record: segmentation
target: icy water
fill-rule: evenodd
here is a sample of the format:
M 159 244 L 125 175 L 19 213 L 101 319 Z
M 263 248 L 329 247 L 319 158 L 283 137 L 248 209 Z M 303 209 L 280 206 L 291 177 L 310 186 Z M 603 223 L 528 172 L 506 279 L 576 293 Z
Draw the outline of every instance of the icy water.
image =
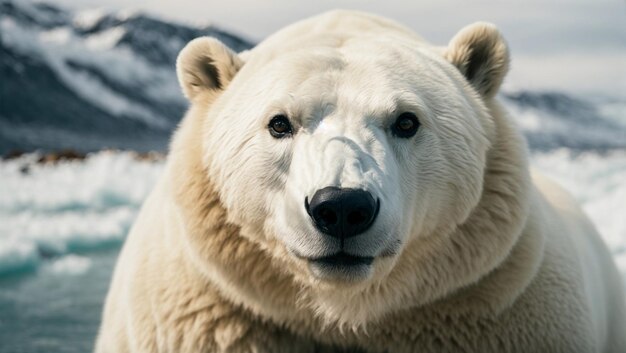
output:
M 162 162 L 137 161 L 131 153 L 114 153 L 103 152 L 92 155 L 84 162 L 65 162 L 54 166 L 33 164 L 34 155 L 0 163 L 0 289 L 0 352 L 87 352 L 91 351 L 99 323 L 102 305 L 119 248 L 143 200 L 162 171 Z M 532 160 L 533 165 L 555 179 L 575 195 L 598 228 L 611 250 L 622 272 L 626 276 L 626 189 L 626 150 L 603 153 L 592 152 L 576 153 L 562 149 L 549 152 L 533 153 Z
M 28 156 L 15 160 L 0 162 L 0 352 L 14 353 L 25 352 L 90 352 L 97 332 L 102 306 L 119 248 L 143 200 L 160 174 L 163 164 L 136 160 L 132 153 L 102 153 L 90 156 L 86 161 L 66 162 L 55 166 L 32 164 L 36 156 Z
M 5 352 L 43 353 L 56 352 L 79 353 L 90 352 L 97 332 L 102 304 L 109 282 L 117 255 L 117 249 L 108 249 L 87 254 L 69 255 L 63 260 L 54 261 L 35 272 L 24 276 L 14 275 L 0 280 L 0 351 Z M 70 267 L 73 258 L 69 256 L 85 256 L 89 265 L 87 269 L 74 272 Z M 63 266 L 63 261 L 67 265 L 65 269 L 55 269 Z

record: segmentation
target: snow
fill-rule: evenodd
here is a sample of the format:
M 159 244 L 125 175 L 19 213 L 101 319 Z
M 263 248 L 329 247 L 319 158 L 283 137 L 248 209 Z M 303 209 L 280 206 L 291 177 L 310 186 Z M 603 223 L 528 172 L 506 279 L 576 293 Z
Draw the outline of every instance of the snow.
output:
M 126 8 L 118 11 L 115 16 L 118 20 L 122 21 L 127 20 L 141 14 L 141 12 L 135 9 L 130 8 Z
M 45 25 L 52 25 L 57 24 L 64 21 L 66 14 L 64 13 L 60 14 L 53 11 L 48 11 L 38 6 L 42 4 L 40 3 L 29 0 L 14 0 L 10 3 L 18 8 L 18 12 L 30 18 L 38 24 Z
M 97 77 L 88 72 L 76 68 L 68 63 L 72 62 L 95 68 L 115 82 L 119 82 L 130 87 L 149 87 L 145 91 L 155 99 L 177 103 L 181 102 L 181 94 L 173 68 L 165 67 L 157 67 L 124 46 L 116 47 L 117 42 L 123 37 L 125 30 L 120 26 L 82 38 L 77 35 L 71 27 L 63 26 L 43 31 L 24 26 L 10 18 L 0 16 L 0 39 L 3 44 L 20 52 L 46 61 L 59 77 L 82 98 L 91 102 L 96 106 L 117 116 L 125 116 L 139 119 L 153 126 L 164 128 L 170 124 L 167 118 L 159 115 L 136 103 L 106 85 Z
M 88 30 L 94 27 L 100 20 L 106 16 L 107 12 L 103 9 L 96 8 L 94 9 L 90 9 L 77 12 L 73 19 L 73 22 L 76 27 L 81 29 Z
M 90 49 L 100 51 L 109 50 L 115 47 L 125 34 L 127 32 L 123 27 L 119 26 L 118 27 L 114 27 L 99 33 L 89 36 L 86 41 L 86 46 Z
M 56 45 L 61 45 L 69 43 L 71 39 L 72 33 L 71 29 L 67 27 L 60 27 L 48 31 L 44 31 L 39 33 L 39 37 L 40 41 L 50 43 Z
M 89 251 L 112 246 L 117 246 L 123 241 L 141 203 L 160 174 L 162 164 L 136 160 L 132 153 L 101 152 L 91 156 L 85 161 L 62 162 L 57 165 L 39 165 L 32 162 L 35 156 L 27 156 L 14 160 L 0 162 L 0 249 L 0 275 L 31 270 L 38 267 L 49 258 L 66 255 L 78 251 Z
M 542 150 L 564 147 L 580 149 L 593 149 L 600 150 L 605 149 L 626 148 L 626 97 L 594 97 L 565 95 L 553 92 L 544 92 L 538 93 L 530 91 L 511 93 L 509 97 L 502 100 L 506 109 L 530 142 L 531 148 Z

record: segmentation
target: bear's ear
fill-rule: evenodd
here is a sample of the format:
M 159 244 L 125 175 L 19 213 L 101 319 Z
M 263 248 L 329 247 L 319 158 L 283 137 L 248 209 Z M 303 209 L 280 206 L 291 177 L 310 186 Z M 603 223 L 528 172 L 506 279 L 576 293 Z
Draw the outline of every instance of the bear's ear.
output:
M 176 64 L 177 75 L 180 84 L 185 95 L 189 100 L 193 100 L 199 93 L 207 91 L 223 89 L 234 77 L 238 71 L 243 65 L 243 61 L 230 49 L 217 39 L 208 37 L 201 37 L 193 40 L 184 47 L 178 56 Z
M 509 62 L 509 53 L 507 45 L 497 28 L 493 24 L 478 22 L 464 28 L 455 35 L 445 51 L 445 58 L 457 67 L 475 89 L 483 96 L 489 98 L 496 94 L 508 70 Z

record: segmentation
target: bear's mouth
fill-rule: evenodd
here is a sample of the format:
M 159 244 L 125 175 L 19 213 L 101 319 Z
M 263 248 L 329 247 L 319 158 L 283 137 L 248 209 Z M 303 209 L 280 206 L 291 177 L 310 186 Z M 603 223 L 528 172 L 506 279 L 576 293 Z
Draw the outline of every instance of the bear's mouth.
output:
M 355 256 L 341 251 L 332 255 L 315 258 L 307 258 L 310 271 L 316 277 L 320 279 L 330 281 L 351 282 L 356 282 L 368 278 L 371 274 L 372 268 L 372 264 L 375 258 L 370 256 Z
M 357 282 L 366 279 L 371 275 L 372 265 L 376 257 L 374 256 L 363 256 L 353 255 L 343 251 L 343 250 L 331 255 L 327 255 L 318 257 L 310 257 L 304 256 L 296 251 L 289 250 L 295 257 L 308 263 L 308 267 L 314 277 L 324 280 L 344 282 Z
M 309 261 L 317 263 L 324 265 L 341 267 L 348 266 L 367 265 L 371 265 L 374 260 L 374 257 L 364 256 L 359 256 L 351 255 L 342 251 L 336 253 L 336 254 L 317 258 L 309 259 Z

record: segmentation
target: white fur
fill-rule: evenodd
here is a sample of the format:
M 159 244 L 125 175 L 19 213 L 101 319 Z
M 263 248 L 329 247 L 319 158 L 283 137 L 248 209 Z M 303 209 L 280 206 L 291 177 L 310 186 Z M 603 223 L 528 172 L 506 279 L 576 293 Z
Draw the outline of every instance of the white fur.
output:
M 506 44 L 494 26 L 480 23 L 463 29 L 445 49 L 432 46 L 402 26 L 376 16 L 338 10 L 289 26 L 240 57 L 215 40 L 194 39 L 178 59 L 179 80 L 192 105 L 173 141 L 165 175 L 145 204 L 127 240 L 113 279 L 96 350 L 100 352 L 286 352 L 341 351 L 346 347 L 368 352 L 621 352 L 626 351 L 624 293 L 614 264 L 592 225 L 566 193 L 539 175 L 530 176 L 524 141 L 494 98 L 509 65 Z M 327 186 L 366 189 L 382 202 L 379 216 L 365 234 L 346 239 L 345 247 L 358 254 L 377 257 L 365 274 L 352 280 L 330 280 L 310 270 L 304 257 L 314 257 L 338 250 L 338 245 L 315 229 L 304 207 L 304 199 Z M 422 125 L 415 136 L 404 140 L 393 135 L 390 127 L 402 112 L 414 112 Z M 278 140 L 269 134 L 268 123 L 277 113 L 289 117 L 295 133 Z

